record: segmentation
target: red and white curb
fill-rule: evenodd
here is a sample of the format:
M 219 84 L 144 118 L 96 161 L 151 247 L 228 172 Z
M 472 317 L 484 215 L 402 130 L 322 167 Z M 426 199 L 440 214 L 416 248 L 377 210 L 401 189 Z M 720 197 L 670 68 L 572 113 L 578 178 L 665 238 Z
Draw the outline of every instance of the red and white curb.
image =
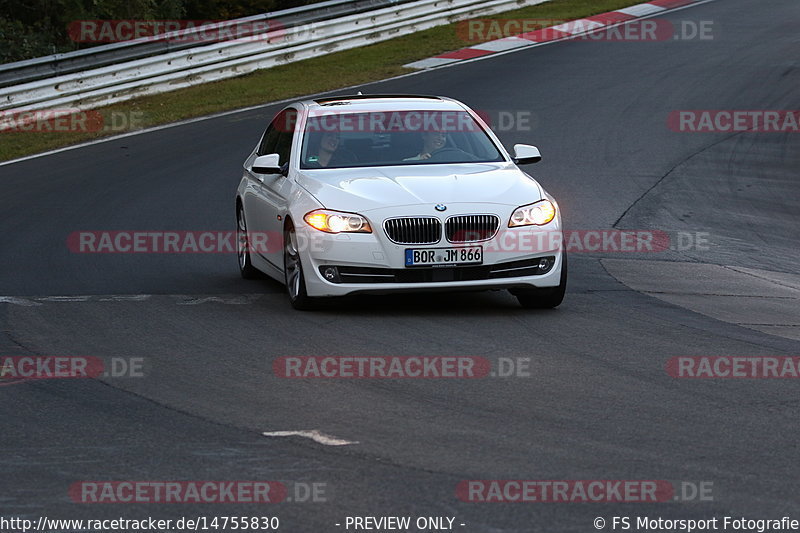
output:
M 571 21 L 566 23 L 538 30 L 500 39 L 490 41 L 407 64 L 403 67 L 415 69 L 426 69 L 440 66 L 464 60 L 490 55 L 496 53 L 546 42 L 556 41 L 589 33 L 604 27 L 611 26 L 660 13 L 672 9 L 697 3 L 703 0 L 652 0 L 652 1 L 609 12 Z

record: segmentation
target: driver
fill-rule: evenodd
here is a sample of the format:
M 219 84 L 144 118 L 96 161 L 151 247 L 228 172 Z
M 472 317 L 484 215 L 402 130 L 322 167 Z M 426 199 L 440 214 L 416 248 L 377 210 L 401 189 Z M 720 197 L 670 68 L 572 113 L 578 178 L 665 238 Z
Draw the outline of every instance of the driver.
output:
M 426 160 L 430 158 L 433 153 L 444 148 L 447 142 L 447 134 L 442 131 L 426 131 L 422 133 L 423 147 L 421 151 L 415 156 L 404 159 L 404 161 Z

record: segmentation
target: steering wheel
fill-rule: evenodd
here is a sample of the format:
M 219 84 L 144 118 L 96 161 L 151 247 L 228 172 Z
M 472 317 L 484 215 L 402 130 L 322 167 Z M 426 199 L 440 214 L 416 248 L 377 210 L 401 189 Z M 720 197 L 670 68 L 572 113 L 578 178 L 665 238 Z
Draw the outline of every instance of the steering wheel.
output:
M 440 149 L 433 152 L 428 160 L 431 161 L 438 161 L 444 159 L 454 159 L 458 156 L 465 156 L 469 160 L 474 160 L 474 156 L 458 148 L 452 147 L 445 147 Z

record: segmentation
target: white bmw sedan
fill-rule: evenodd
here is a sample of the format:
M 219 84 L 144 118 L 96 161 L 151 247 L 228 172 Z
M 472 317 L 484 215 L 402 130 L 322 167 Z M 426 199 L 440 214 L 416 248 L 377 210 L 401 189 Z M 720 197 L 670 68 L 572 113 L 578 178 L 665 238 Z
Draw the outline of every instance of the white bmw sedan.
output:
M 517 144 L 511 157 L 483 119 L 463 103 L 439 96 L 360 95 L 296 102 L 277 114 L 246 161 L 236 200 L 239 268 L 244 279 L 265 274 L 285 283 L 293 308 L 310 309 L 319 298 L 359 293 L 383 293 L 399 291 L 509 290 L 525 308 L 552 308 L 562 303 L 567 279 L 567 257 L 563 251 L 561 219 L 557 202 L 530 176 L 517 167 L 542 159 L 534 146 Z

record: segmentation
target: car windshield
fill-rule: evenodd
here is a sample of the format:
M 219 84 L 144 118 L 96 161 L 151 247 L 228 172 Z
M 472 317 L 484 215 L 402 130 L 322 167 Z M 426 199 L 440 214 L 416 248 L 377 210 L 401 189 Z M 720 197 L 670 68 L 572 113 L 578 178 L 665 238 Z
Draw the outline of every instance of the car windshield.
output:
M 504 161 L 501 153 L 481 126 L 470 114 L 464 111 L 390 111 L 382 112 L 342 113 L 325 110 L 324 114 L 318 112 L 307 119 L 303 136 L 300 167 L 305 169 L 324 168 L 351 168 L 356 167 Z

